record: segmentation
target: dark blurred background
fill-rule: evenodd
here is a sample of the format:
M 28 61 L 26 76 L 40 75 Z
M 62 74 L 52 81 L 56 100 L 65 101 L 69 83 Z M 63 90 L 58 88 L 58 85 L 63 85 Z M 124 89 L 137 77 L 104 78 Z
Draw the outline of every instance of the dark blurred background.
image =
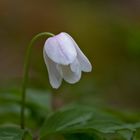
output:
M 82 0 L 0 0 L 0 87 L 3 89 L 16 88 L 20 88 L 23 74 L 23 68 L 24 58 L 27 46 L 32 37 L 37 33 L 47 31 L 57 34 L 63 31 L 67 32 L 74 38 L 93 65 L 93 71 L 87 74 L 83 74 L 82 79 L 80 82 L 74 85 L 70 85 L 64 82 L 64 83 L 58 91 L 53 91 L 59 93 L 54 94 L 55 98 L 55 106 L 59 106 L 73 102 L 89 104 L 104 105 L 117 108 L 122 108 L 125 110 L 140 111 L 140 1 L 138 0 Z M 42 51 L 45 39 L 45 38 L 37 42 L 33 50 L 30 71 L 30 78 L 28 87 L 43 90 L 51 91 L 51 88 L 48 81 L 48 75 L 42 55 Z

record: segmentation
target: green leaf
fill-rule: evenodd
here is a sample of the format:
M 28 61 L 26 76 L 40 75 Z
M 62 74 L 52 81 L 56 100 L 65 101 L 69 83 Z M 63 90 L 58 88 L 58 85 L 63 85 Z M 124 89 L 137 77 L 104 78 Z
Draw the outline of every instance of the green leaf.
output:
M 22 139 L 24 132 L 24 131 L 18 128 L 14 127 L 0 127 L 0 140 L 22 140 Z
M 140 122 L 135 122 L 137 123 L 133 124 L 133 127 L 137 129 L 140 129 Z
M 64 136 L 66 140 L 104 140 L 102 138 L 97 136 L 97 135 L 85 133 L 75 133 L 77 134 L 72 134 L 66 135 Z
M 117 132 L 119 133 L 118 134 L 122 136 L 125 140 L 132 140 L 134 132 L 133 134 L 133 131 L 127 130 L 121 130 Z
M 138 127 L 139 129 L 139 123 L 132 124 L 128 124 L 115 117 L 112 115 L 100 110 L 95 109 L 90 107 L 80 106 L 75 106 L 73 107 L 72 107 L 61 109 L 48 116 L 43 126 L 40 131 L 41 135 L 41 137 L 44 137 L 45 135 L 58 134 L 63 134 L 82 133 L 89 133 L 89 132 L 93 133 L 98 132 L 96 133 L 101 133 L 102 135 L 107 134 L 114 134 L 122 130 L 128 130 L 131 132 L 135 132 Z M 131 134 L 129 137 L 127 133 L 121 132 L 124 138 L 128 138 L 127 139 L 131 137 Z
M 27 92 L 27 103 L 31 103 L 38 106 L 39 107 L 40 107 L 44 109 L 49 110 L 47 109 L 51 107 L 51 101 L 50 103 L 51 99 L 51 95 L 47 92 L 49 91 L 38 90 L 28 89 Z
M 90 108 L 82 106 L 77 106 L 73 107 L 61 109 L 58 111 L 50 115 L 46 120 L 40 132 L 42 137 L 49 134 L 62 133 L 71 133 L 93 131 L 98 131 L 104 133 L 111 133 L 113 132 L 120 127 L 121 122 L 112 116 L 105 113 L 100 112 L 93 108 Z
M 134 140 L 140 140 L 140 129 L 137 129 L 137 130 L 134 135 Z
M 50 94 L 47 94 L 46 91 L 41 90 L 37 90 L 29 89 L 27 91 L 26 109 L 26 111 L 29 117 L 29 111 L 32 116 L 43 117 L 41 116 L 45 117 L 47 112 L 50 108 L 50 104 L 51 98 Z M 6 115 L 10 113 L 17 115 L 20 113 L 20 106 L 19 102 L 21 101 L 21 97 L 20 96 L 19 91 L 0 91 L 0 117 L 1 119 L 1 115 Z M 33 118 L 34 120 L 34 117 Z
M 29 89 L 27 91 L 27 98 L 26 103 L 28 104 L 32 104 L 47 110 L 49 108 L 50 108 L 51 103 L 50 100 L 51 102 L 51 97 L 49 93 L 48 95 L 48 92 L 43 90 L 39 90 Z M 7 90 L 9 91 L 0 91 L 0 104 L 5 104 L 6 102 L 10 103 L 8 102 L 17 103 L 19 106 L 19 103 L 21 100 L 20 94 L 19 93 L 21 92 L 16 90 L 12 91 Z
M 82 124 L 86 123 L 86 121 L 90 120 L 92 117 L 93 113 L 83 109 L 74 108 L 71 108 L 67 109 L 63 109 L 56 112 L 50 115 L 46 120 L 40 132 L 41 132 L 41 136 L 43 137 L 45 135 L 59 132 L 64 130 L 69 127 L 73 126 L 73 125 L 82 123 Z

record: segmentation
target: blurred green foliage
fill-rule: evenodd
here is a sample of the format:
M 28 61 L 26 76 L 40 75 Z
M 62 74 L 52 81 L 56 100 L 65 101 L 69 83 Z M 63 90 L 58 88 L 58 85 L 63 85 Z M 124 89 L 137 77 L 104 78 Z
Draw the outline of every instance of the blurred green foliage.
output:
M 19 127 L 20 119 L 19 121 L 20 115 L 19 117 L 20 111 L 20 90 L 13 89 L 8 91 L 2 90 L 0 93 L 0 119 L 1 123 L 0 132 L 0 136 L 1 140 L 10 140 L 12 139 L 21 140 L 24 132 L 29 136 L 25 138 L 28 140 L 33 139 L 30 137 L 36 137 L 36 136 L 41 138 L 41 140 L 49 139 L 49 140 L 58 138 L 58 137 L 68 140 L 81 140 L 84 138 L 87 140 L 94 140 L 94 139 L 98 140 L 107 139 L 130 140 L 135 137 L 137 137 L 136 140 L 139 140 L 140 117 L 139 119 L 138 114 L 129 115 L 124 112 L 120 112 L 110 109 L 93 105 L 84 105 L 77 103 L 65 106 L 60 109 L 54 110 L 53 102 L 54 98 L 51 93 L 44 91 L 29 89 L 27 91 L 26 114 L 26 132 L 22 131 Z

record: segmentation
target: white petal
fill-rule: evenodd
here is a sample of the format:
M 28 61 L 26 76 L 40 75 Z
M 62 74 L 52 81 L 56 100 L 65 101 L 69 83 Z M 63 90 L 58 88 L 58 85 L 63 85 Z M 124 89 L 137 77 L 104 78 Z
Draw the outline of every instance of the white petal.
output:
M 88 59 L 80 49 L 77 44 L 69 34 L 65 33 L 68 37 L 70 37 L 73 42 L 74 45 L 77 51 L 77 58 L 81 66 L 82 71 L 86 72 L 90 72 L 92 70 L 92 66 Z
M 48 56 L 48 57 L 58 64 L 67 65 L 73 62 L 77 55 L 77 52 L 73 43 L 69 37 L 63 33 L 61 33 L 53 37 L 48 38 L 45 43 L 45 49 Z
M 79 81 L 81 77 L 81 71 L 80 71 L 77 73 L 73 72 L 70 67 L 71 66 L 67 65 L 69 66 L 59 65 L 59 67 L 58 67 L 61 74 L 64 80 L 68 82 L 69 83 L 73 84 Z
M 73 72 L 78 73 L 81 71 L 80 62 L 79 64 L 77 57 L 71 65 L 70 63 L 70 67 Z
M 57 88 L 61 85 L 62 79 L 62 78 L 56 67 L 56 63 L 55 63 L 50 59 L 48 57 L 45 51 L 45 49 L 43 49 L 43 52 L 44 60 L 48 70 L 48 74 L 50 83 L 53 88 Z

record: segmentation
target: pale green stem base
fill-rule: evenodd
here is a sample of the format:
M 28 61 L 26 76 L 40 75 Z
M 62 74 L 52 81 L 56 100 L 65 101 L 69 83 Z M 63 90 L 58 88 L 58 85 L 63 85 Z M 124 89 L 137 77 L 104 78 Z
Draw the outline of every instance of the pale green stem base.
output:
M 24 72 L 23 79 L 22 88 L 21 95 L 22 93 L 21 104 L 21 115 L 20 113 L 21 117 L 21 129 L 25 129 L 25 113 L 26 97 L 26 90 L 28 78 L 28 75 L 30 60 L 32 47 L 35 41 L 40 38 L 44 36 L 54 36 L 54 34 L 47 32 L 42 32 L 44 33 L 40 33 L 35 36 L 30 42 L 28 46 L 25 59 L 24 66 Z

